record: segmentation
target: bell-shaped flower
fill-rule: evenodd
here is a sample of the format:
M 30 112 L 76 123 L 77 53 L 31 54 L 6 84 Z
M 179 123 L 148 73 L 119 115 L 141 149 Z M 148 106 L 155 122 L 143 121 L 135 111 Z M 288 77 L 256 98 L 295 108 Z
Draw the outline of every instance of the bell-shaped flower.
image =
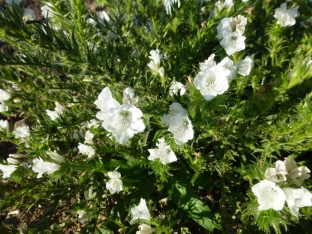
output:
M 177 95 L 179 92 L 180 90 L 180 96 L 183 96 L 185 94 L 186 90 L 183 84 L 179 82 L 177 82 L 174 80 L 169 89 L 169 95 L 172 96 Z
M 254 64 L 253 58 L 249 56 L 246 56 L 244 59 L 239 62 L 238 61 L 237 67 L 238 71 L 237 71 L 239 75 L 245 76 L 249 75 L 251 71 Z
M 102 124 L 103 128 L 112 133 L 112 134 L 120 144 L 124 144 L 131 138 L 136 134 L 143 131 L 146 128 L 142 119 L 143 114 L 140 109 L 130 104 L 124 104 L 118 108 L 109 112 L 107 117 Z
M 32 170 L 36 173 L 38 173 L 37 178 L 41 178 L 43 173 L 52 174 L 58 170 L 59 170 L 61 166 L 58 164 L 47 162 L 43 161 L 41 158 L 37 159 L 37 158 L 33 160 Z
M 168 130 L 169 131 L 174 134 L 174 138 L 175 142 L 177 145 L 181 145 L 187 142 L 188 141 L 193 139 L 194 135 L 193 127 L 191 122 L 186 113 L 179 113 L 171 118 L 170 120 L 170 124 Z
M 284 162 L 286 167 L 287 173 L 288 171 L 287 178 L 288 178 L 292 180 L 292 182 L 298 186 L 301 186 L 304 180 L 310 178 L 310 171 L 306 166 L 302 166 L 298 167 L 297 164 L 293 158 L 294 157 L 288 156 L 290 157 L 285 158 Z
M 246 37 L 244 36 L 239 32 L 234 32 L 226 35 L 220 43 L 220 45 L 224 48 L 226 52 L 229 56 L 233 54 L 238 51 L 244 50 L 245 48 L 245 42 Z
M 0 120 L 0 132 L 9 132 L 9 122 L 6 120 Z
M 138 220 L 136 219 L 141 219 L 150 220 L 151 218 L 151 216 L 147 207 L 145 199 L 141 198 L 139 205 L 132 208 L 131 207 L 131 211 L 130 211 L 133 217 L 131 221 Z
M 94 103 L 101 111 L 98 112 L 96 116 L 99 120 L 105 121 L 107 114 L 111 109 L 115 109 L 120 107 L 120 104 L 113 98 L 110 90 L 109 87 L 105 87 L 98 96 L 98 98 Z
M 17 169 L 17 166 L 15 165 L 6 165 L 0 164 L 0 169 L 3 173 L 3 178 L 7 178 L 11 176 L 10 175 Z
M 150 234 L 156 231 L 156 229 L 151 227 L 151 226 L 144 224 L 142 224 L 138 226 L 139 230 L 135 233 L 138 234 Z
M 0 102 L 2 102 L 6 101 L 11 98 L 11 94 L 1 89 L 0 90 Z
M 298 189 L 290 188 L 284 188 L 283 190 L 286 196 L 286 201 L 289 208 L 292 214 L 297 217 L 300 215 L 299 212 L 299 208 L 304 207 L 312 206 L 312 200 L 311 202 L 312 196 L 311 192 L 306 189 L 302 187 Z
M 286 167 L 283 161 L 278 160 L 275 164 L 276 165 L 275 168 L 268 168 L 265 173 L 265 178 L 268 180 L 278 183 L 278 182 L 282 182 L 287 180 L 286 175 L 288 174 L 286 168 Z
M 210 65 L 206 66 L 201 66 L 201 70 L 195 78 L 194 81 L 194 86 L 200 91 L 203 96 L 207 101 L 211 100 L 217 96 L 218 95 L 222 94 L 229 88 L 228 77 L 231 73 L 230 70 L 229 70 L 225 68 L 221 65 L 216 65 L 210 66 L 214 63 L 210 63 Z
M 170 124 L 170 119 L 174 116 L 180 113 L 188 114 L 187 113 L 187 112 L 181 105 L 181 104 L 174 102 L 169 106 L 169 114 L 163 116 L 161 120 L 166 126 L 169 126 Z
M 163 67 L 160 67 L 160 62 L 163 57 L 163 56 L 160 51 L 161 50 L 155 49 L 157 50 L 152 50 L 151 49 L 149 58 L 151 59 L 150 63 L 148 63 L 148 67 L 157 73 L 162 77 L 166 76 L 165 75 L 165 72 Z
M 22 127 L 17 127 L 13 133 L 15 136 L 15 138 L 26 138 L 30 136 L 29 126 L 20 126 Z
M 291 9 L 287 9 L 287 4 L 286 2 L 282 4 L 281 4 L 280 8 L 275 9 L 274 19 L 275 18 L 276 18 L 278 24 L 284 27 L 294 25 L 296 22 L 295 18 L 298 16 L 299 16 L 298 10 L 299 6 L 296 7 Z
M 108 189 L 111 195 L 112 194 L 117 193 L 123 190 L 123 184 L 121 180 L 120 181 L 121 174 L 119 172 L 115 171 L 111 172 L 108 172 L 108 176 L 110 179 L 106 184 L 106 189 Z
M 159 140 L 158 138 L 158 143 L 156 144 L 158 148 L 159 149 L 148 149 L 150 155 L 148 158 L 148 159 L 153 161 L 158 158 L 159 158 L 162 163 L 163 164 L 167 164 L 178 160 L 175 154 L 171 149 L 169 145 L 167 145 L 164 139 L 165 138 L 160 138 Z
M 252 192 L 254 193 L 257 198 L 259 205 L 258 209 L 261 210 L 267 210 L 273 208 L 271 209 L 278 210 L 282 210 L 286 199 L 286 196 L 282 189 L 273 182 L 271 181 L 266 180 L 262 180 L 251 188 Z
M 129 88 L 126 88 L 123 92 L 123 100 L 122 98 L 123 104 L 130 104 L 135 105 L 138 101 L 138 97 L 135 97 L 133 89 Z

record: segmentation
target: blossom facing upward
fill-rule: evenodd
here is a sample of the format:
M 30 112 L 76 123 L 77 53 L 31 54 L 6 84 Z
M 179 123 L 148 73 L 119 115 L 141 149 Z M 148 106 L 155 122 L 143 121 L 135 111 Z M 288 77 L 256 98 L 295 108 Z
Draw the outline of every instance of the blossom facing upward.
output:
M 286 196 L 282 189 L 273 182 L 271 181 L 266 180 L 262 180 L 251 188 L 252 192 L 254 193 L 258 200 L 259 205 L 258 209 L 261 210 L 267 210 L 273 208 L 271 209 L 278 210 L 282 210 L 285 202 L 286 200 Z
M 286 2 L 282 4 L 281 4 L 280 8 L 275 9 L 274 19 L 275 18 L 276 18 L 278 24 L 284 27 L 289 26 L 293 26 L 296 22 L 295 18 L 298 16 L 299 16 L 298 10 L 299 6 L 296 7 L 291 9 L 287 9 L 287 4 Z
M 131 211 L 130 211 L 133 217 L 132 220 L 133 221 L 139 219 L 151 220 L 151 216 L 147 207 L 145 199 L 141 198 L 140 201 L 139 205 L 132 208 L 131 207 Z
M 17 166 L 15 165 L 4 165 L 0 164 L 0 169 L 3 173 L 3 178 L 7 178 L 10 177 L 11 174 L 16 170 Z
M 201 70 L 195 78 L 194 81 L 194 86 L 200 91 L 203 96 L 207 101 L 211 100 L 217 96 L 218 95 L 222 94 L 229 88 L 228 77 L 231 73 L 231 71 L 223 66 L 223 64 L 217 64 L 213 61 L 211 61 L 206 65 L 201 64 L 200 68 Z
M 160 138 L 159 140 L 158 138 L 158 143 L 156 144 L 158 148 L 159 149 L 148 149 L 150 155 L 148 158 L 148 160 L 152 160 L 153 161 L 158 158 L 159 158 L 162 163 L 163 164 L 167 164 L 178 160 L 175 154 L 171 149 L 169 145 L 167 145 L 164 139 L 165 138 Z
M 37 158 L 33 160 L 32 170 L 36 173 L 38 173 L 37 178 L 41 178 L 43 173 L 52 174 L 58 170 L 59 170 L 61 166 L 57 164 L 43 161 L 41 158 L 37 159 Z
M 244 36 L 239 32 L 234 32 L 226 35 L 220 43 L 220 45 L 224 48 L 226 52 L 229 56 L 233 54 L 238 51 L 244 50 L 245 48 L 245 41 L 246 37 Z
M 119 192 L 123 190 L 123 184 L 121 180 L 120 181 L 121 174 L 119 172 L 115 171 L 111 172 L 108 172 L 108 176 L 110 179 L 106 184 L 106 189 L 108 189 L 110 193 L 110 194 L 114 194 Z
M 284 188 L 283 190 L 286 196 L 286 201 L 289 208 L 292 214 L 297 217 L 300 215 L 299 212 L 299 208 L 304 207 L 312 206 L 312 201 L 311 203 L 312 195 L 307 189 L 306 189 L 302 187 L 298 189 L 288 188 Z

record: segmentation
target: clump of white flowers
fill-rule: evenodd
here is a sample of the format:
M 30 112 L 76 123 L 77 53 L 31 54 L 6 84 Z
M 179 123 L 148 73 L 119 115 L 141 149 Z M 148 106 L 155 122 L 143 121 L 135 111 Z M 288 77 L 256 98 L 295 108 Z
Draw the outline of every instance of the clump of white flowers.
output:
M 158 158 L 162 163 L 163 164 L 167 164 L 178 160 L 175 154 L 171 149 L 169 145 L 167 145 L 164 138 L 160 138 L 156 144 L 158 148 L 159 149 L 148 149 L 150 155 L 148 158 L 148 159 L 153 161 Z
M 291 9 L 287 9 L 287 4 L 286 2 L 282 4 L 281 4 L 280 8 L 275 9 L 274 19 L 275 18 L 276 18 L 278 24 L 284 27 L 289 26 L 293 26 L 296 22 L 295 18 L 300 15 L 299 14 L 298 12 L 299 6 L 296 7 Z
M 290 184 L 292 183 L 298 186 L 301 186 L 304 180 L 310 178 L 310 171 L 307 167 L 303 166 L 298 167 L 297 164 L 291 156 L 282 161 L 278 160 L 275 164 L 275 168 L 268 168 L 265 173 L 265 178 L 267 179 L 261 181 L 257 184 L 252 187 L 252 191 L 257 197 L 259 205 L 258 210 L 266 210 L 271 209 L 278 210 L 282 210 L 286 201 L 289 208 L 292 214 L 297 217 L 299 216 L 299 208 L 303 207 L 312 206 L 312 194 L 308 190 L 303 187 L 299 188 L 285 187 L 287 188 L 281 188 L 275 183 L 281 183 L 288 184 L 288 179 L 290 180 Z
M 216 37 L 220 39 L 222 39 L 220 43 L 220 44 L 226 51 L 227 55 L 231 55 L 238 51 L 244 50 L 245 48 L 245 41 L 246 37 L 243 34 L 245 30 L 245 26 L 247 25 L 247 18 L 243 16 L 239 15 L 236 17 L 224 18 L 217 27 L 217 29 L 218 33 Z
M 174 134 L 174 140 L 177 145 L 181 145 L 192 139 L 193 139 L 194 135 L 193 127 L 191 122 L 189 118 L 188 119 L 187 111 L 178 103 L 172 103 L 169 108 L 170 112 L 169 114 L 163 116 L 161 120 L 167 126 L 169 126 L 168 131 L 169 131 Z
M 226 64 L 221 63 L 217 64 L 214 60 L 214 54 L 212 54 L 204 63 L 200 63 L 200 71 L 197 75 L 194 80 L 194 86 L 200 91 L 203 96 L 207 101 L 211 100 L 216 97 L 216 96 L 224 93 L 229 87 L 229 76 L 231 76 L 231 70 L 227 69 L 224 65 Z
M 32 170 L 36 173 L 38 173 L 37 178 L 41 178 L 43 173 L 52 174 L 58 170 L 59 170 L 61 166 L 58 164 L 47 162 L 43 161 L 41 158 L 37 159 L 37 158 L 33 160 Z
M 130 211 L 132 215 L 132 220 L 130 221 L 138 220 L 136 219 L 141 219 L 150 220 L 151 218 L 151 216 L 147 207 L 145 199 L 141 198 L 140 201 L 139 205 L 132 208 L 131 209 Z
M 98 99 L 94 102 L 101 111 L 97 113 L 96 117 L 103 121 L 102 127 L 113 135 L 116 139 L 119 144 L 124 144 L 131 138 L 136 134 L 143 131 L 145 127 L 143 120 L 142 121 L 143 114 L 141 110 L 132 104 L 125 104 L 121 105 L 113 98 L 109 88 L 105 87 L 98 97 Z M 128 96 L 124 96 L 123 100 L 133 100 L 134 98 L 129 96 L 130 90 L 123 94 Z
M 60 115 L 64 113 L 65 108 L 60 104 L 57 102 L 55 102 L 55 106 L 54 111 L 48 110 L 47 108 L 46 112 L 48 116 L 49 116 L 52 121 L 54 121 L 58 118 L 59 118 Z
M 163 67 L 160 66 L 160 62 L 163 57 L 163 54 L 161 54 L 160 50 L 156 49 L 157 50 L 152 50 L 150 51 L 150 55 L 149 57 L 151 60 L 148 64 L 147 66 L 152 70 L 159 74 L 162 78 L 163 77 L 165 76 L 165 72 Z
M 108 177 L 111 179 L 107 182 L 106 183 L 106 189 L 108 189 L 110 193 L 110 194 L 114 194 L 119 192 L 123 190 L 123 184 L 121 180 L 120 181 L 121 174 L 119 172 L 115 171 L 111 172 L 108 172 Z

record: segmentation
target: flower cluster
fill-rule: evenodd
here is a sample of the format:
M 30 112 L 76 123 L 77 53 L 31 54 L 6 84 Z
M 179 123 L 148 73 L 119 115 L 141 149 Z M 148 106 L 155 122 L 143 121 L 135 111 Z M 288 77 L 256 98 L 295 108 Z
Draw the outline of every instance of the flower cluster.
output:
M 141 110 L 132 104 L 125 104 L 121 105 L 113 98 L 109 88 L 105 87 L 99 95 L 97 100 L 94 102 L 100 110 L 96 116 L 99 120 L 102 120 L 102 127 L 112 134 L 116 139 L 119 144 L 124 144 L 131 138 L 136 134 L 143 131 L 146 128 L 142 119 L 143 114 Z M 127 92 L 124 92 L 124 96 L 123 100 L 127 102 L 133 99 L 132 92 L 128 88 Z
M 247 20 L 248 19 L 243 16 L 239 15 L 236 17 L 224 18 L 217 27 L 217 29 L 218 33 L 216 37 L 223 40 L 221 40 L 220 45 L 224 48 L 226 52 L 229 56 L 233 54 L 238 51 L 244 50 L 245 48 L 245 41 L 246 37 L 243 34 L 245 30 L 245 26 L 247 25 Z
M 252 187 L 252 192 L 254 193 L 258 200 L 259 205 L 258 210 L 266 210 L 271 209 L 278 210 L 282 210 L 286 201 L 289 208 L 292 214 L 297 217 L 299 216 L 299 208 L 303 207 L 312 206 L 312 194 L 308 190 L 303 187 L 299 188 L 285 187 L 287 188 L 281 188 L 275 183 L 286 182 L 288 178 L 290 180 L 290 184 L 294 184 L 298 186 L 301 186 L 304 180 L 310 178 L 310 171 L 307 167 L 303 166 L 298 167 L 297 164 L 292 157 L 288 157 L 283 161 L 278 160 L 275 164 L 275 168 L 268 168 L 265 173 L 265 178 L 267 179 L 261 181 L 257 184 Z
M 163 116 L 161 120 L 167 126 L 169 126 L 168 130 L 172 133 L 174 134 L 174 139 L 177 145 L 181 145 L 192 139 L 193 139 L 194 135 L 193 127 L 191 122 L 189 118 L 188 119 L 187 111 L 178 103 L 175 102 L 170 105 L 169 111 L 170 110 L 169 114 Z

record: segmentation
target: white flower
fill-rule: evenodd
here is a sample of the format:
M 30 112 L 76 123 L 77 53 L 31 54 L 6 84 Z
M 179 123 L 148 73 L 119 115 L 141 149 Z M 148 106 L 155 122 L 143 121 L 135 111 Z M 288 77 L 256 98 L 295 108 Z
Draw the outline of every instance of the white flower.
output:
M 238 69 L 238 73 L 243 76 L 245 76 L 249 75 L 254 64 L 253 59 L 252 57 L 248 56 L 247 55 L 244 59 L 239 62 L 238 63 L 237 65 Z
M 110 179 L 106 184 L 106 189 L 108 189 L 111 195 L 112 194 L 117 193 L 123 190 L 123 184 L 121 180 L 119 179 L 121 176 L 119 172 L 115 171 L 111 172 L 108 172 L 108 175 Z
M 229 18 L 225 18 L 221 20 L 221 21 L 217 27 L 217 29 L 218 33 L 216 37 L 219 39 L 221 39 L 225 37 L 226 35 L 231 33 L 234 32 L 233 27 L 232 29 L 233 19 L 232 17 Z
M 49 16 L 53 15 L 56 13 L 51 9 L 52 5 L 51 3 L 46 2 L 45 4 L 47 5 L 42 6 L 41 9 L 42 15 L 46 18 Z
M 155 49 L 157 50 L 152 50 L 151 49 L 149 58 L 151 59 L 150 64 L 149 62 L 147 66 L 154 71 L 158 73 L 162 77 L 164 77 L 165 72 L 163 67 L 160 67 L 160 62 L 163 57 L 163 56 L 160 51 L 161 50 Z
M 7 162 L 10 164 L 14 164 L 15 165 L 20 163 L 19 160 L 18 160 L 14 158 L 9 157 L 8 159 L 7 157 Z
M 57 102 L 55 102 L 55 107 L 54 111 L 48 110 L 47 108 L 46 112 L 48 116 L 49 116 L 52 121 L 57 120 L 55 119 L 59 118 L 60 115 L 63 114 L 63 113 L 65 109 L 62 105 Z
M 171 15 L 172 10 L 172 6 L 174 3 L 178 3 L 178 7 L 179 9 L 181 2 L 180 4 L 180 0 L 163 0 L 163 3 L 166 9 L 166 13 Z
M 161 120 L 166 126 L 169 126 L 170 124 L 170 120 L 171 118 L 179 113 L 183 113 L 187 114 L 187 112 L 181 105 L 181 104 L 174 102 L 169 106 L 169 114 L 163 116 Z
M 138 234 L 150 234 L 156 231 L 156 229 L 151 227 L 152 226 L 149 226 L 145 224 L 142 224 L 138 226 L 139 229 L 140 230 L 135 233 Z
M 277 19 L 277 23 L 284 27 L 294 25 L 296 22 L 295 18 L 298 16 L 299 16 L 298 10 L 299 6 L 296 7 L 292 9 L 287 9 L 287 4 L 286 2 L 282 4 L 281 4 L 280 8 L 275 9 L 274 19 L 275 18 Z
M 268 168 L 265 173 L 265 177 L 266 179 L 277 183 L 278 182 L 286 181 L 287 180 L 286 175 L 288 174 L 286 168 L 286 167 L 283 161 L 278 160 L 275 164 L 276 165 L 275 168 Z
M 81 143 L 79 143 L 78 148 L 80 153 L 87 156 L 89 157 L 87 158 L 91 158 L 95 153 L 95 151 L 93 147 L 91 146 L 86 145 Z
M 107 117 L 102 124 L 103 128 L 112 133 L 112 134 L 120 144 L 124 144 L 131 138 L 136 134 L 143 131 L 146 128 L 142 119 L 143 114 L 140 109 L 130 104 L 124 104 L 118 108 L 109 112 Z
M 216 2 L 215 5 L 218 11 L 220 11 L 224 8 L 229 8 L 229 9 L 234 6 L 234 4 L 233 0 L 226 0 L 222 1 L 224 0 L 220 1 L 220 0 Z M 214 16 L 215 12 L 215 11 L 211 13 L 211 16 Z
M 94 119 L 91 120 L 87 122 L 87 126 L 86 127 L 90 129 L 91 127 L 98 128 L 98 127 L 100 124 L 98 120 Z
M 240 51 L 245 49 L 245 45 L 244 40 L 245 42 L 246 37 L 244 36 L 239 32 L 234 32 L 226 35 L 220 43 L 220 44 L 225 50 L 227 54 L 227 55 L 231 55 L 238 51 Z
M 297 217 L 300 215 L 299 212 L 299 208 L 304 207 L 312 206 L 312 201 L 311 203 L 312 195 L 307 189 L 306 189 L 302 187 L 300 189 L 286 188 L 283 189 L 284 192 L 286 196 L 286 201 L 289 208 L 292 214 Z
M 184 113 L 179 113 L 171 118 L 170 120 L 170 124 L 168 130 L 169 131 L 174 134 L 174 139 L 177 145 L 181 145 L 185 143 L 189 140 L 193 139 L 194 135 L 193 127 L 191 122 L 187 115 Z
M 15 136 L 15 138 L 26 138 L 30 136 L 29 126 L 24 126 L 20 127 L 17 127 L 15 131 L 13 131 L 13 133 Z
M 19 5 L 20 4 L 22 0 L 5 0 L 6 3 L 10 5 L 14 5 L 13 4 L 14 1 L 14 4 Z
M 282 189 L 273 182 L 271 181 L 266 180 L 262 180 L 257 184 L 252 187 L 252 191 L 257 197 L 259 205 L 258 209 L 261 210 L 267 210 L 273 208 L 271 209 L 278 210 L 282 210 L 286 199 L 286 196 Z
M 16 170 L 17 166 L 15 165 L 4 165 L 0 164 L 0 169 L 3 173 L 3 178 L 7 178 L 10 177 L 11 174 Z
M 287 178 L 288 178 L 292 180 L 294 184 L 298 185 L 296 186 L 301 186 L 304 180 L 310 178 L 310 170 L 305 166 L 303 166 L 297 167 L 297 163 L 294 161 L 293 157 L 289 156 L 290 157 L 285 158 L 284 162 L 286 167 L 287 173 L 288 171 Z
M 81 219 L 86 213 L 86 211 L 84 210 L 77 210 L 76 213 L 77 214 L 79 219 Z
M 3 112 L 9 111 L 8 110 L 8 106 L 6 104 L 0 103 L 0 113 Z
M 85 142 L 84 143 L 92 145 L 93 144 L 93 140 L 94 134 L 89 131 L 91 130 L 87 130 L 85 134 Z
M 145 199 L 141 198 L 139 205 L 132 208 L 131 209 L 131 213 L 133 217 L 131 221 L 138 220 L 136 219 L 141 219 L 150 220 L 151 218 L 151 216 L 147 207 Z
M 227 77 L 228 83 L 232 82 L 231 81 L 235 79 L 236 75 L 236 66 L 235 66 L 233 61 L 227 57 L 225 57 L 219 64 L 219 66 L 223 66 L 222 67 L 227 69 L 231 72 L 230 73 Z
M 150 155 L 148 158 L 148 159 L 153 161 L 158 158 L 159 158 L 162 163 L 163 164 L 167 164 L 178 160 L 175 154 L 171 149 L 169 145 L 167 145 L 163 137 L 157 140 L 160 142 L 156 144 L 158 148 L 159 149 L 148 149 Z
M 110 90 L 109 87 L 105 87 L 98 96 L 98 98 L 94 103 L 101 111 L 97 113 L 96 117 L 100 120 L 105 121 L 107 113 L 112 109 L 115 109 L 120 107 L 120 104 L 113 98 Z
M 34 11 L 30 8 L 25 8 L 24 11 L 23 20 L 28 21 L 36 20 L 36 16 Z
M 201 70 L 195 78 L 194 81 L 194 85 L 201 93 L 206 100 L 211 100 L 214 98 L 218 95 L 223 94 L 229 87 L 228 81 L 228 77 L 231 73 L 229 69 L 224 68 L 221 63 L 221 65 L 216 65 L 214 61 L 210 63 L 206 66 L 201 66 L 200 68 Z
M 241 15 L 239 15 L 233 18 L 233 22 L 232 24 L 234 29 L 235 27 L 235 32 L 241 32 L 239 33 L 244 34 L 246 25 L 247 25 L 247 18 Z
M 11 94 L 1 89 L 0 90 L 0 102 L 2 102 L 6 101 L 11 98 Z
M 9 122 L 6 120 L 0 120 L 0 132 L 5 132 L 3 131 L 9 132 Z
M 122 102 L 123 100 L 123 104 L 131 104 L 133 105 L 137 103 L 138 101 L 138 97 L 134 97 L 134 93 L 133 89 L 129 88 L 126 88 L 123 92 L 123 97 Z
M 55 172 L 60 169 L 61 166 L 57 164 L 48 162 L 44 162 L 41 158 L 37 159 L 37 158 L 33 160 L 32 170 L 36 173 L 38 173 L 37 178 L 41 178 L 43 173 L 51 174 Z
M 172 96 L 177 95 L 179 90 L 180 90 L 180 96 L 183 96 L 185 94 L 186 90 L 183 84 L 179 82 L 177 82 L 174 80 L 169 89 L 169 95 Z

